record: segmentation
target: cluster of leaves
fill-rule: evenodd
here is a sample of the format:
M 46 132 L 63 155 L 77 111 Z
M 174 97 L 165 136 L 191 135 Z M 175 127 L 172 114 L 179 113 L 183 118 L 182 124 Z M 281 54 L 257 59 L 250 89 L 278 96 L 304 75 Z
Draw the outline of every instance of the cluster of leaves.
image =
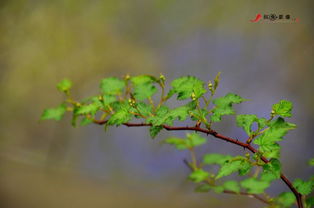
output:
M 149 131 L 152 138 L 156 137 L 160 131 L 166 127 L 173 126 L 174 121 L 181 121 L 190 120 L 196 122 L 195 127 L 199 128 L 203 125 L 206 130 L 211 130 L 213 124 L 221 121 L 223 116 L 235 114 L 233 106 L 247 100 L 234 93 L 229 93 L 224 96 L 213 99 L 219 84 L 219 73 L 212 82 L 208 81 L 206 88 L 204 82 L 194 76 L 185 76 L 171 81 L 171 88 L 166 94 L 165 89 L 165 78 L 162 74 L 158 77 L 149 75 L 131 76 L 127 75 L 121 79 L 114 77 L 105 78 L 101 81 L 99 94 L 80 101 L 73 100 L 70 92 L 72 85 L 71 81 L 66 79 L 57 84 L 57 89 L 65 94 L 66 100 L 56 107 L 44 110 L 41 119 L 49 119 L 60 120 L 66 112 L 72 112 L 72 125 L 76 126 L 79 120 L 81 125 L 87 125 L 93 123 L 104 123 L 106 128 L 110 126 L 127 125 L 134 120 L 140 120 L 144 124 L 150 127 Z M 284 119 L 291 117 L 292 103 L 283 99 L 278 103 L 273 105 L 272 110 L 268 119 L 246 114 L 236 116 L 236 124 L 244 130 L 248 136 L 245 143 L 257 145 L 258 149 L 254 155 L 247 153 L 243 156 L 235 156 L 219 154 L 207 154 L 202 157 L 202 161 L 198 161 L 194 149 L 202 145 L 206 145 L 207 140 L 197 133 L 187 134 L 186 138 L 171 137 L 163 141 L 178 149 L 190 151 L 192 159 L 188 164 L 192 171 L 188 178 L 198 184 L 196 190 L 202 192 L 213 190 L 218 193 L 222 192 L 246 195 L 256 197 L 261 193 L 265 197 L 263 201 L 273 208 L 292 206 L 296 200 L 295 195 L 291 192 L 284 192 L 275 197 L 271 197 L 264 192 L 273 182 L 281 177 L 280 146 L 278 142 L 282 140 L 289 130 L 296 128 L 295 124 L 289 123 Z M 314 178 L 307 181 L 296 179 L 293 185 L 301 195 L 308 195 L 312 192 L 314 184 Z M 167 101 L 173 97 L 180 101 L 185 101 L 182 105 L 175 108 L 167 107 Z M 244 179 L 240 181 L 228 180 L 221 182 L 222 179 L 234 173 L 238 173 Z M 314 198 L 307 197 L 305 203 L 308 208 L 314 204 Z M 220 166 L 217 172 L 212 171 L 211 166 Z M 314 165 L 313 158 L 309 164 Z M 256 125 L 256 130 L 252 127 Z M 267 162 L 262 158 L 267 158 Z

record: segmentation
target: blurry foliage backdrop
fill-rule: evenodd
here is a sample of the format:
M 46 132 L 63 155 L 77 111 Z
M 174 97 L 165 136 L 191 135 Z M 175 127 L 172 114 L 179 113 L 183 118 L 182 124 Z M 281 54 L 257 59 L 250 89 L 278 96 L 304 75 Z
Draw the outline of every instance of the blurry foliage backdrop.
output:
M 56 91 L 55 84 L 66 76 L 74 82 L 74 94 L 78 99 L 97 92 L 100 79 L 107 76 L 121 76 L 127 73 L 133 75 L 148 73 L 157 75 L 161 72 L 170 80 L 182 75 L 195 75 L 206 81 L 213 78 L 218 71 L 222 72 L 221 86 L 217 94 L 222 95 L 231 91 L 251 100 L 237 108 L 238 113 L 256 113 L 260 116 L 267 116 L 273 103 L 281 99 L 288 99 L 295 103 L 293 122 L 299 127 L 282 142 L 283 168 L 289 178 L 307 177 L 312 169 L 307 169 L 305 160 L 314 156 L 312 133 L 314 118 L 313 19 L 313 1 L 243 1 L 220 1 L 132 0 L 128 1 L 112 0 L 1 0 L 0 5 L 0 138 L 0 207 L 28 208 L 49 207 L 168 207 L 172 208 L 209 207 L 262 207 L 260 203 L 248 198 L 225 195 L 193 193 L 193 187 L 186 179 L 188 171 L 181 161 L 187 155 L 157 142 L 169 134 L 164 132 L 154 141 L 150 140 L 147 129 L 113 128 L 105 133 L 102 127 L 96 126 L 72 128 L 69 121 L 53 122 L 38 122 L 41 113 L 44 108 L 58 105 L 62 99 L 61 94 Z M 258 13 L 288 14 L 300 18 L 300 22 L 293 24 L 254 24 L 248 21 Z M 232 116 L 225 119 L 224 124 L 217 124 L 214 128 L 227 135 L 243 138 L 245 133 L 236 127 Z M 218 152 L 236 154 L 243 150 L 212 139 L 203 152 Z M 281 184 L 277 184 L 270 191 L 274 193 L 287 188 Z

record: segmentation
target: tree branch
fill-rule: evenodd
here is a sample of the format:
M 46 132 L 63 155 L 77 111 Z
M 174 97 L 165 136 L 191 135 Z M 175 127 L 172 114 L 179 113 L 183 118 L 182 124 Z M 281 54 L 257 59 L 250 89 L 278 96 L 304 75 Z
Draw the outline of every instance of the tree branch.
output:
M 224 141 L 229 142 L 247 149 L 253 153 L 257 153 L 259 151 L 258 150 L 254 148 L 254 147 L 247 143 L 242 142 L 237 139 L 235 139 L 222 135 L 211 129 L 210 130 L 202 128 L 197 126 L 191 127 L 187 126 L 183 127 L 178 127 L 166 125 L 162 125 L 163 128 L 169 131 L 176 131 L 185 130 L 199 132 L 205 133 L 205 134 L 214 136 L 216 138 Z M 280 177 L 293 193 L 297 199 L 297 203 L 299 208 L 303 208 L 302 196 L 294 187 L 288 178 L 282 173 L 281 173 Z M 123 123 L 124 126 L 131 127 L 152 126 L 152 124 L 144 123 Z M 108 120 L 94 120 L 94 123 L 101 125 L 106 124 Z M 262 156 L 261 159 L 263 162 L 268 163 L 269 161 L 268 159 Z

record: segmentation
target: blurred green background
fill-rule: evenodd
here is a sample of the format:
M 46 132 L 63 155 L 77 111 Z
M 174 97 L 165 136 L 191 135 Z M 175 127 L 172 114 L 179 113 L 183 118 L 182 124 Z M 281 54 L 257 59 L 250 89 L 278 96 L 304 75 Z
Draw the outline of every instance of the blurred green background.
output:
M 38 122 L 43 108 L 57 106 L 62 100 L 62 95 L 56 91 L 55 84 L 66 76 L 74 82 L 74 94 L 78 99 L 97 92 L 100 79 L 109 76 L 122 76 L 127 73 L 134 75 L 145 73 L 157 75 L 162 72 L 169 81 L 179 76 L 188 75 L 198 76 L 205 81 L 212 79 L 220 70 L 222 80 L 217 95 L 233 92 L 251 100 L 236 108 L 238 113 L 257 113 L 260 117 L 269 115 L 271 105 L 281 99 L 294 101 L 294 117 L 288 121 L 298 124 L 298 129 L 289 134 L 283 142 L 282 156 L 283 168 L 289 178 L 301 177 L 305 179 L 314 170 L 307 168 L 306 160 L 314 156 L 312 132 L 314 119 L 314 73 L 313 64 L 314 50 L 313 1 L 216 1 L 136 0 L 132 1 L 102 0 L 1 0 L 0 5 L 0 136 L 0 207 L 11 208 L 116 207 L 151 207 L 187 208 L 196 207 L 263 207 L 261 203 L 249 198 L 225 195 L 193 193 L 193 184 L 186 180 L 188 171 L 181 161 L 188 154 L 158 143 L 169 133 L 163 131 L 154 142 L 149 138 L 148 129 L 112 128 L 106 133 L 99 125 L 72 129 L 68 118 L 58 123 L 52 121 Z M 250 23 L 257 13 L 289 14 L 300 19 L 300 23 Z M 245 137 L 244 132 L 235 126 L 232 115 L 213 128 L 224 134 L 241 138 Z M 210 144 L 201 151 L 234 154 L 242 154 L 243 150 L 210 138 Z M 288 190 L 280 181 L 269 190 L 272 194 Z

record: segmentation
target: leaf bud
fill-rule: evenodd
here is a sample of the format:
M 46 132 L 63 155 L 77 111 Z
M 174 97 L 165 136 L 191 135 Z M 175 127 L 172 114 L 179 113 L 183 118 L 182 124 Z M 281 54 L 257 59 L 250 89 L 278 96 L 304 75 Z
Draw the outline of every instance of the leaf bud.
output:
M 194 102 L 196 100 L 196 96 L 194 92 L 191 94 L 191 98 Z
M 130 79 L 130 75 L 128 74 L 126 74 L 124 78 L 125 80 L 129 80 Z
M 212 90 L 213 85 L 210 80 L 208 83 L 208 86 L 209 90 Z
M 162 81 L 165 81 L 165 76 L 164 75 L 160 73 L 160 77 L 158 78 Z

